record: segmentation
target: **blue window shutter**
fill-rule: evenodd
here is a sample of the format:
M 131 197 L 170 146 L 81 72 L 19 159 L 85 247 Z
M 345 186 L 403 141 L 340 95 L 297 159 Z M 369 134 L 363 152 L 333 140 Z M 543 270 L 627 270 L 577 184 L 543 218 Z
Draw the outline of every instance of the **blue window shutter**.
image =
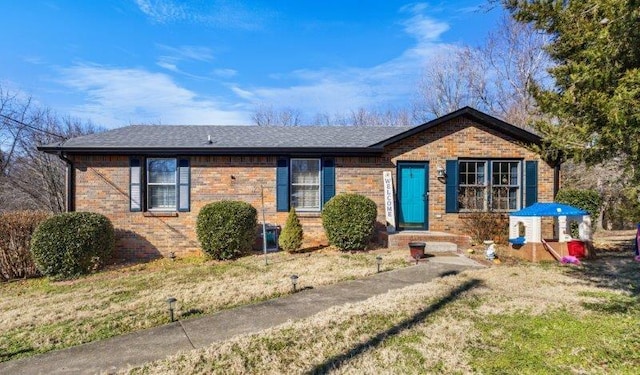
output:
M 178 160 L 178 179 L 177 177 L 178 184 L 177 188 L 178 194 L 178 211 L 182 212 L 186 212 L 190 211 L 190 187 L 191 183 L 190 164 L 190 160 L 185 158 Z
M 130 160 L 130 186 L 129 190 L 130 206 L 130 212 L 138 212 L 142 211 L 142 189 L 141 180 L 142 176 L 141 159 L 133 156 Z
M 538 200 L 538 161 L 525 161 L 525 176 L 526 180 L 525 193 L 525 208 L 537 202 Z
M 277 161 L 276 182 L 276 204 L 278 212 L 288 212 L 290 199 L 289 198 L 289 159 L 280 159 Z
M 447 213 L 454 213 L 458 212 L 458 160 L 446 160 L 446 195 L 445 200 L 446 204 L 445 211 Z
M 334 159 L 323 159 L 323 164 L 322 168 L 323 172 L 323 196 L 322 205 L 326 204 L 335 194 L 335 164 Z

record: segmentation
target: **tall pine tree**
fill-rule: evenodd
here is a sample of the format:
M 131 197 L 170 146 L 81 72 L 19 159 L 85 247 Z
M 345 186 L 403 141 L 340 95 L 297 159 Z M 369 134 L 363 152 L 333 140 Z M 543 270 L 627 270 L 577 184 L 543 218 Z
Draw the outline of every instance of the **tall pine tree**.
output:
M 592 164 L 619 157 L 635 182 L 640 182 L 640 0 L 503 0 L 504 5 L 519 22 L 532 23 L 538 30 L 552 35 L 552 41 L 546 48 L 556 65 L 549 71 L 554 81 L 554 87 L 546 88 L 539 84 L 534 87 L 533 93 L 540 110 L 547 115 L 549 120 L 536 123 L 537 128 L 543 133 L 546 144 L 545 150 L 554 156 L 561 155 Z

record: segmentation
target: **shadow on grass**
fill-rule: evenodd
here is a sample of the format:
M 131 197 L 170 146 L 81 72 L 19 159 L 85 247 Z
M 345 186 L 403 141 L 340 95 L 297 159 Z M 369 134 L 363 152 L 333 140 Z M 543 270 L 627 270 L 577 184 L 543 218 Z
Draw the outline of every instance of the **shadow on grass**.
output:
M 640 262 L 633 261 L 633 253 L 628 246 L 624 246 L 618 251 L 614 251 L 598 252 L 597 258 L 582 261 L 582 267 L 569 269 L 569 275 L 593 283 L 600 287 L 628 292 L 635 296 L 640 296 Z
M 16 350 L 12 352 L 2 353 L 0 351 L 0 362 L 2 362 L 18 358 L 19 355 L 34 352 L 34 349 L 30 347 L 31 348 L 27 348 Z
M 439 277 L 444 277 L 457 275 L 461 272 L 457 270 L 448 270 L 450 271 L 446 271 L 439 274 Z
M 324 362 L 305 373 L 308 374 L 324 374 L 338 369 L 343 366 L 346 362 L 364 353 L 369 350 L 377 347 L 388 338 L 398 335 L 407 330 L 422 322 L 429 316 L 435 313 L 444 307 L 449 303 L 454 301 L 463 293 L 481 285 L 482 281 L 478 279 L 471 279 L 453 290 L 446 296 L 407 319 L 385 331 L 381 332 L 368 340 L 359 344 L 342 354 L 329 358 Z

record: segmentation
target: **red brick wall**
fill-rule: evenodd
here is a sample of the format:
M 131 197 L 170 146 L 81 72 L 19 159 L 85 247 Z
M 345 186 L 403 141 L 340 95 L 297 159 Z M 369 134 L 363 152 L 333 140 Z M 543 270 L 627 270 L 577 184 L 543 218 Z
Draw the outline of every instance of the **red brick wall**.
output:
M 386 153 L 394 165 L 399 161 L 429 161 L 429 229 L 433 231 L 442 231 L 460 234 L 465 234 L 462 223 L 458 218 L 458 214 L 445 213 L 445 183 L 439 181 L 436 177 L 436 171 L 438 167 L 445 168 L 445 160 L 461 158 L 510 158 L 528 160 L 538 160 L 538 201 L 553 201 L 554 168 L 543 160 L 535 153 L 522 146 L 521 143 L 510 137 L 465 118 L 460 117 L 437 127 L 410 137 L 392 145 Z
M 191 212 L 181 212 L 171 216 L 152 216 L 139 212 L 129 212 L 129 158 L 125 156 L 75 156 L 76 178 L 76 210 L 102 213 L 109 217 L 118 231 L 118 257 L 127 259 L 166 256 L 171 252 L 181 255 L 199 251 L 195 230 L 197 214 L 202 206 L 213 201 L 230 199 L 246 201 L 258 209 L 258 220 L 262 222 L 261 201 L 261 185 L 264 190 L 265 218 L 268 223 L 284 226 L 287 213 L 276 212 L 275 197 L 276 156 L 191 156 Z M 390 146 L 383 156 L 375 157 L 336 157 L 336 193 L 351 192 L 364 194 L 374 200 L 378 207 L 378 229 L 383 230 L 385 224 L 382 172 L 388 169 L 395 176 L 395 166 L 398 161 L 428 161 L 430 165 L 429 187 L 430 191 L 429 214 L 430 230 L 465 234 L 457 214 L 445 214 L 445 185 L 435 178 L 436 168 L 445 166 L 445 160 L 461 157 L 496 158 L 522 158 L 526 160 L 539 160 L 538 156 L 520 145 L 515 140 L 463 118 L 459 118 Z M 319 213 L 299 213 L 305 234 L 305 244 L 311 246 L 327 242 L 323 232 Z M 540 201 L 551 201 L 553 192 L 553 168 L 540 160 L 538 197 Z

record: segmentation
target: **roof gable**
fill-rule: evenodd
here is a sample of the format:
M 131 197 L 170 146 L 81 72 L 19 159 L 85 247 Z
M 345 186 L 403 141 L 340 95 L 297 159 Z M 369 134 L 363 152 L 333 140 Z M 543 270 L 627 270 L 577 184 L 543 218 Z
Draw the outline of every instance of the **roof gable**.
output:
M 386 139 L 373 146 L 379 146 L 384 147 L 407 138 L 416 134 L 433 128 L 452 120 L 460 117 L 464 117 L 495 130 L 503 134 L 509 135 L 517 140 L 527 143 L 541 144 L 542 138 L 535 134 L 470 107 L 467 106 L 443 116 L 423 124 L 409 129 L 403 132 Z

